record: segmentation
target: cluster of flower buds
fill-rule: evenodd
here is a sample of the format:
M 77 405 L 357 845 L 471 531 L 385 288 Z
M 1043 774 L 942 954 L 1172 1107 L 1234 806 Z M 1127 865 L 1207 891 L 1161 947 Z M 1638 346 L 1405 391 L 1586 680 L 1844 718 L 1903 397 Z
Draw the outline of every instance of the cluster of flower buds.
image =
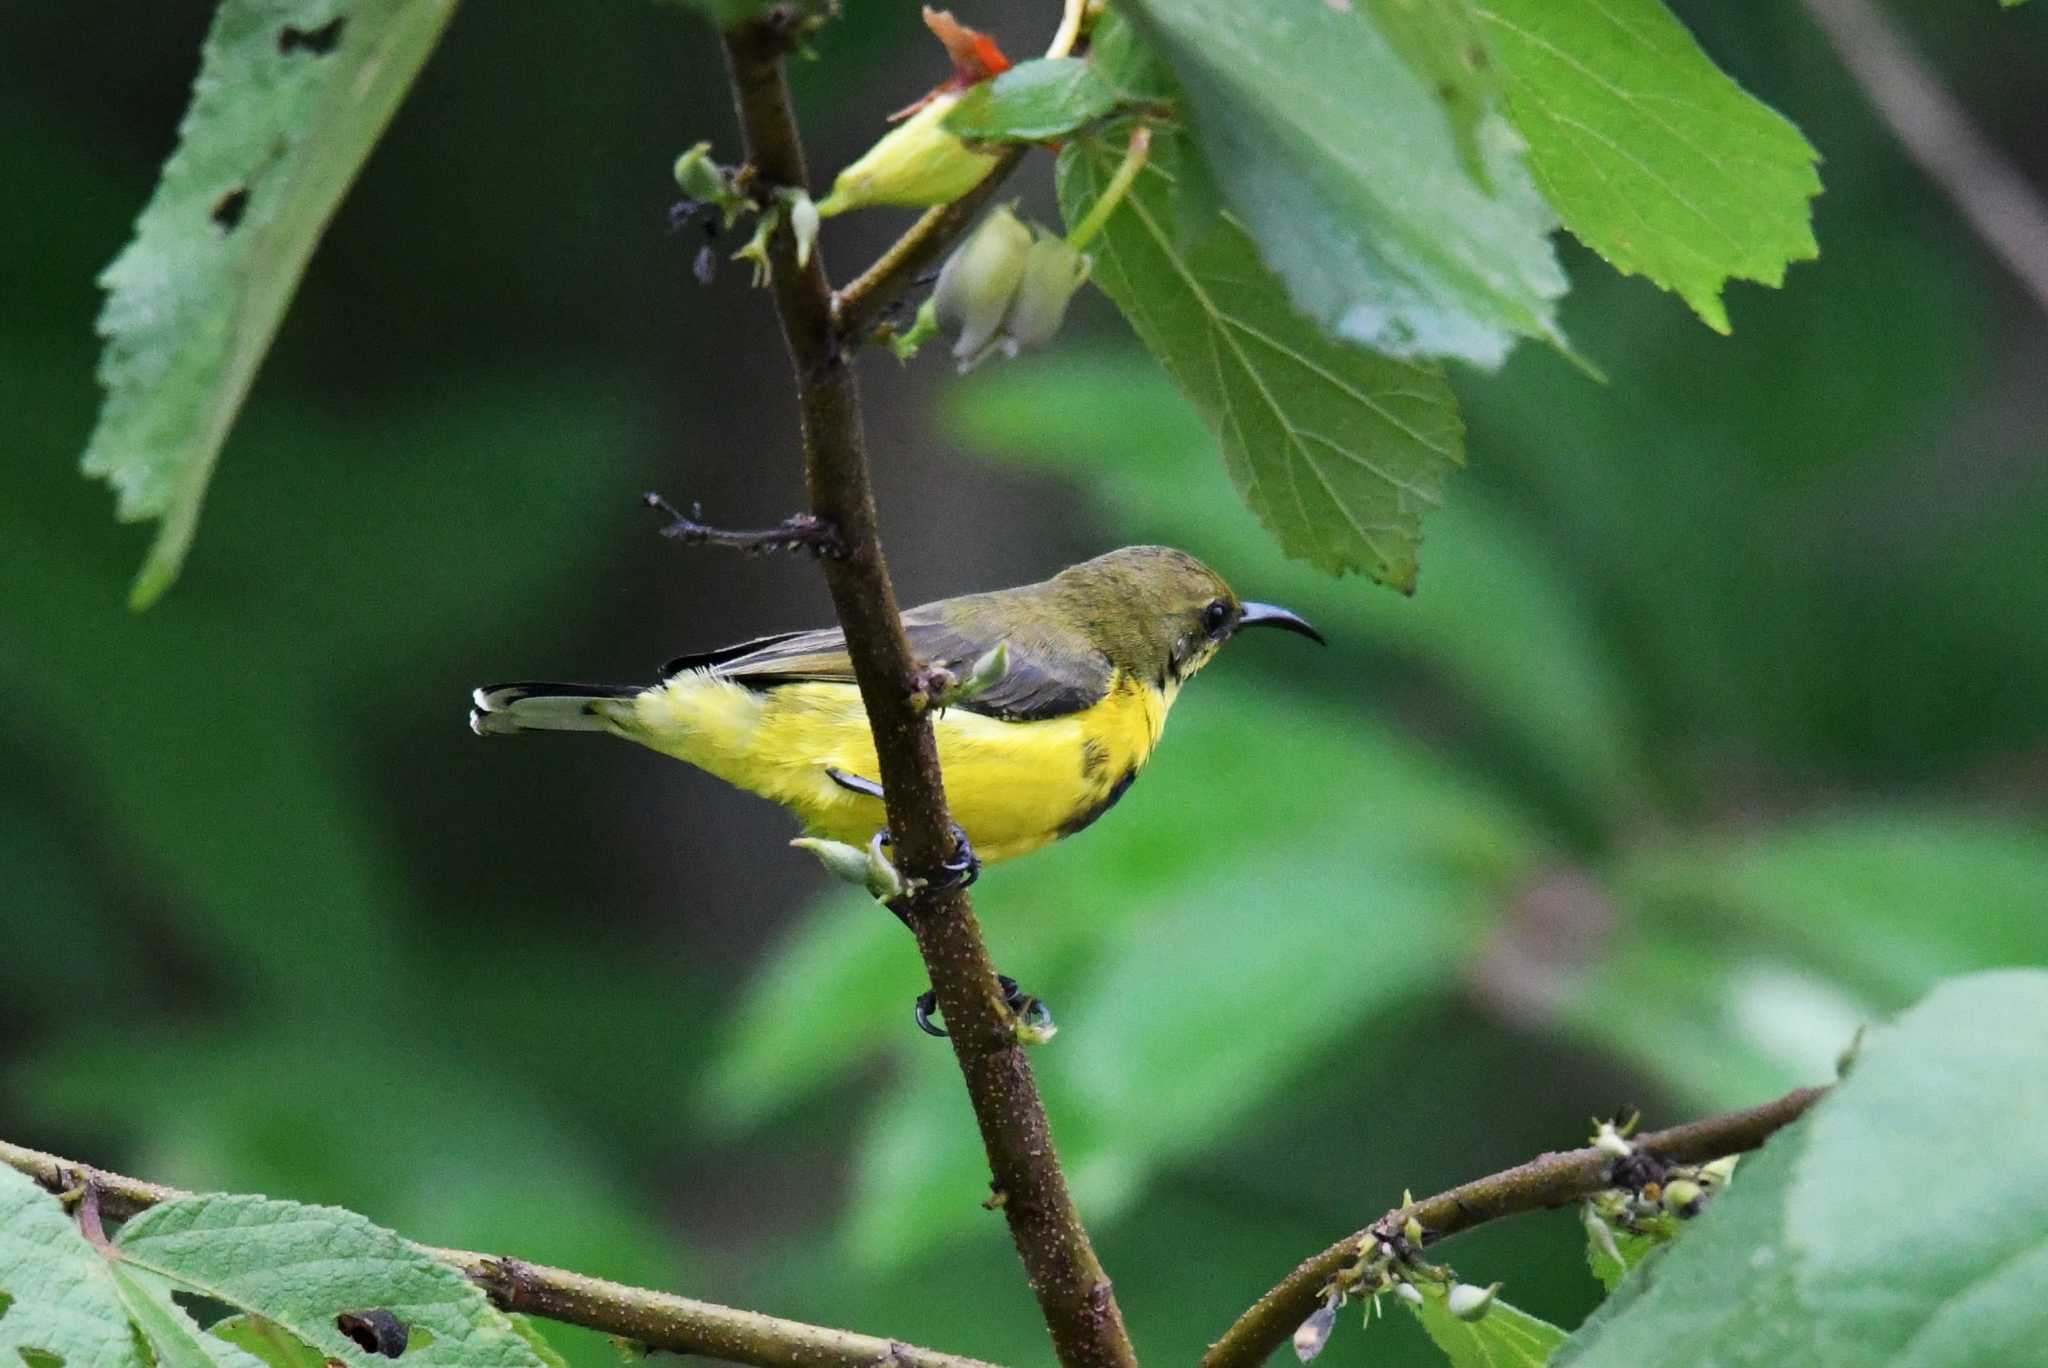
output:
M 1022 348 L 1042 346 L 1058 333 L 1071 298 L 1088 277 L 1093 260 L 1041 226 L 1024 224 L 1007 204 L 993 209 L 944 264 L 932 296 L 932 310 L 938 326 L 958 334 L 952 351 L 964 373 L 995 352 L 1011 358 Z

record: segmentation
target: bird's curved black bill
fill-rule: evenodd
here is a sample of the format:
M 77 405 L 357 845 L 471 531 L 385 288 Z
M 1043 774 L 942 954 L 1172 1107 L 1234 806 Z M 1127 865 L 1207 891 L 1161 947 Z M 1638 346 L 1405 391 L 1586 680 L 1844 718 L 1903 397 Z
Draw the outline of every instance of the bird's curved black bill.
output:
M 1278 628 L 1304 636 L 1321 645 L 1328 645 L 1321 633 L 1298 615 L 1278 606 L 1247 601 L 1243 606 L 1237 625 L 1238 629 L 1261 626 Z

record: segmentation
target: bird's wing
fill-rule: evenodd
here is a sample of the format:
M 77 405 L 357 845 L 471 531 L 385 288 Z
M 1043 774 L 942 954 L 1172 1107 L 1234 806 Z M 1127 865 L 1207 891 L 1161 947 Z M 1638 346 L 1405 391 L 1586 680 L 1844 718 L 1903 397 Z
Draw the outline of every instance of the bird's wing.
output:
M 1099 703 L 1108 690 L 1113 672 L 1107 659 L 1078 633 L 1054 636 L 1039 628 L 1011 634 L 1006 676 L 987 691 L 957 707 L 1006 720 L 1027 721 L 1063 716 Z M 663 678 L 688 670 L 709 670 L 742 686 L 763 688 L 794 681 L 854 682 L 854 674 L 841 629 L 776 634 L 670 661 L 663 669 Z M 963 675 L 1003 638 L 958 627 L 955 615 L 934 604 L 908 611 L 903 620 L 913 653 L 923 660 Z

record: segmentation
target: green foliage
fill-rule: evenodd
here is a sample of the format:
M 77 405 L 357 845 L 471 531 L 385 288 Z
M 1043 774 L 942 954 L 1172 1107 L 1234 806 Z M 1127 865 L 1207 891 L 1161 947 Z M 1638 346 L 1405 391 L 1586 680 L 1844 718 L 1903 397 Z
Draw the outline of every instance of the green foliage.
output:
M 1682 296 L 1712 329 L 1730 331 L 1720 288 L 1729 277 L 1781 285 L 1787 263 L 1817 256 L 1808 201 L 1820 191 L 1815 152 L 1791 123 L 1745 93 L 1710 61 L 1661 0 L 1483 0 L 1481 8 L 1511 119 L 1528 144 L 1528 164 L 1544 195 L 1571 231 L 1623 274 L 1639 273 Z
M 170 1368 L 292 1368 L 308 1359 L 300 1345 L 319 1351 L 310 1361 L 359 1359 L 356 1344 L 336 1326 L 337 1315 L 387 1309 L 410 1331 L 407 1363 L 545 1368 L 524 1337 L 463 1275 L 354 1213 L 247 1196 L 199 1196 L 166 1202 L 129 1220 L 103 1249 L 95 1248 L 55 1200 L 11 1167 L 0 1166 L 0 1291 L 8 1298 L 0 1322 L 0 1349 L 40 1352 L 97 1368 L 154 1363 Z M 198 1294 L 244 1310 L 217 1334 L 204 1331 L 172 1297 L 173 1290 Z
M 1028 60 L 968 90 L 942 120 L 946 129 L 969 140 L 1037 142 L 1061 138 L 1111 113 L 1119 103 L 1118 93 L 1090 61 L 1078 58 Z
M 1459 1319 L 1448 1310 L 1446 1288 L 1436 1284 L 1423 1284 L 1418 1287 L 1423 1297 L 1419 1304 L 1400 1299 L 1421 1323 L 1434 1344 L 1441 1349 L 1452 1368 L 1542 1368 L 1568 1337 L 1562 1329 L 1496 1299 L 1477 1321 Z
M 197 1196 L 160 1204 L 131 1219 L 115 1238 L 114 1249 L 123 1266 L 156 1274 L 180 1287 L 258 1314 L 330 1357 L 353 1357 L 357 1346 L 336 1325 L 337 1315 L 385 1308 L 410 1330 L 413 1342 L 406 1351 L 407 1363 L 463 1365 L 467 1368 L 542 1368 L 523 1338 L 462 1274 L 352 1212 L 251 1196 Z
M 1844 1365 L 1899 1361 L 1964 1364 L 2027 1361 L 2048 1333 L 2048 1308 L 2037 1294 L 2045 1272 L 2041 1231 L 2048 1226 L 2048 1095 L 2021 1082 L 2041 1077 L 2048 1031 L 2048 972 L 2009 969 L 1951 980 L 1867 1040 L 1844 1081 L 1807 1119 L 1775 1137 L 1670 1250 L 1648 1263 L 1585 1327 L 1555 1362 L 1581 1368 L 1702 1362 Z
M 1143 172 L 1097 238 L 1095 280 L 1118 304 L 1214 432 L 1234 484 L 1286 551 L 1334 574 L 1357 568 L 1406 591 L 1414 588 L 1421 515 L 1440 501 L 1443 476 L 1463 459 L 1462 427 L 1447 380 L 1435 365 L 1380 356 L 1327 337 L 1290 307 L 1280 283 L 1263 269 L 1251 240 L 1234 223 L 1220 223 L 1192 244 L 1176 240 L 1171 202 L 1183 164 L 1183 140 L 1161 135 Z M 1061 154 L 1059 183 L 1063 214 L 1073 224 L 1090 210 L 1121 156 L 1114 145 L 1083 141 Z
M 1136 0 L 1129 13 L 1171 65 L 1186 96 L 1196 136 L 1227 201 L 1300 311 L 1332 334 L 1402 357 L 1457 357 L 1496 366 L 1517 336 L 1557 337 L 1553 308 L 1567 284 L 1546 237 L 1554 222 L 1505 128 L 1479 128 L 1476 140 L 1485 175 L 1477 178 L 1468 170 L 1442 96 L 1402 57 L 1422 44 L 1456 37 L 1453 29 L 1409 25 L 1398 48 L 1383 32 L 1373 9 L 1308 0 L 1282 0 L 1262 7 L 1256 27 L 1229 0 Z M 1426 63 L 1425 72 L 1463 59 L 1447 51 Z
M 109 1368 L 144 1368 L 145 1360 L 105 1260 L 91 1247 L 58 1203 L 25 1175 L 0 1164 L 0 1348 L 26 1360 L 33 1351 L 54 1356 L 67 1363 Z
M 437 40 L 454 7 L 454 0 L 223 0 L 205 46 L 192 104 L 174 152 L 128 246 L 101 277 L 109 295 L 98 327 L 107 340 L 99 374 L 107 395 L 82 467 L 116 487 L 122 520 L 162 519 L 163 526 L 130 595 L 134 607 L 147 607 L 175 580 L 189 548 L 214 464 L 314 248 L 345 191 Z

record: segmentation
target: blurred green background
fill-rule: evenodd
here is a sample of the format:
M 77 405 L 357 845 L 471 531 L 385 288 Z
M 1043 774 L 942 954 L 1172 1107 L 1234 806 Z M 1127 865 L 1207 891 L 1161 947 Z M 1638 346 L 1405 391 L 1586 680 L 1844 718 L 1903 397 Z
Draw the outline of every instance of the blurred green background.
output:
M 824 888 L 776 811 L 651 754 L 582 738 L 484 744 L 463 726 L 467 688 L 500 677 L 644 678 L 668 655 L 827 616 L 813 567 L 668 546 L 635 498 L 653 487 L 735 525 L 776 519 L 801 499 L 785 364 L 768 304 L 732 267 L 701 289 L 666 221 L 669 158 L 700 135 L 735 148 L 710 35 L 682 11 L 653 5 L 466 5 L 323 244 L 225 456 L 184 581 L 146 617 L 122 607 L 149 533 L 112 524 L 109 495 L 74 472 L 94 411 L 93 275 L 117 250 L 175 136 L 209 6 L 91 2 L 1 9 L 0 412 L 10 438 L 0 486 L 0 1135 L 157 1180 L 343 1203 L 421 1240 L 493 1250 L 1002 1360 L 1046 1361 L 1038 1318 L 997 1217 L 949 1053 L 909 1027 L 920 967 L 893 918 Z M 1461 373 L 1472 459 L 1429 528 L 1415 599 L 1284 563 L 1235 499 L 1203 434 L 1096 296 L 1052 353 L 957 381 L 939 358 L 864 361 L 886 539 L 906 600 L 1019 582 L 1131 540 L 1172 540 L 1321 625 L 1333 649 L 1247 641 L 1188 692 L 1146 781 L 1084 838 L 990 875 L 976 891 L 1001 965 L 1053 1002 L 1064 1032 L 1037 1056 L 1059 1140 L 1143 1353 L 1184 1362 L 1295 1261 L 1397 1200 L 1567 1144 L 1624 1101 L 1661 1123 L 1825 1077 L 1854 1028 L 1962 968 L 2048 960 L 2048 328 L 1910 165 L 1791 6 L 1681 6 L 1716 59 L 1796 120 L 1824 153 L 1820 263 L 1795 267 L 1783 292 L 1736 287 L 1732 339 L 1572 247 L 1567 331 L 1612 377 L 1603 388 L 1532 347 L 1495 376 Z M 797 74 L 820 184 L 944 69 L 910 5 L 856 5 Z M 1901 14 L 1991 135 L 2047 184 L 2048 10 Z M 1568 1326 L 1594 1301 L 1573 1216 L 1494 1225 L 1450 1250 L 1460 1269 Z M 1432 1361 L 1400 1320 L 1333 1341 L 1336 1363 Z M 1027 52 L 1055 17 L 983 2 L 960 10 Z M 864 214 L 827 235 L 842 274 L 899 226 Z M 1042 165 L 1020 181 L 1028 212 L 1052 216 Z M 561 1334 L 578 1363 L 609 1361 L 597 1336 Z

